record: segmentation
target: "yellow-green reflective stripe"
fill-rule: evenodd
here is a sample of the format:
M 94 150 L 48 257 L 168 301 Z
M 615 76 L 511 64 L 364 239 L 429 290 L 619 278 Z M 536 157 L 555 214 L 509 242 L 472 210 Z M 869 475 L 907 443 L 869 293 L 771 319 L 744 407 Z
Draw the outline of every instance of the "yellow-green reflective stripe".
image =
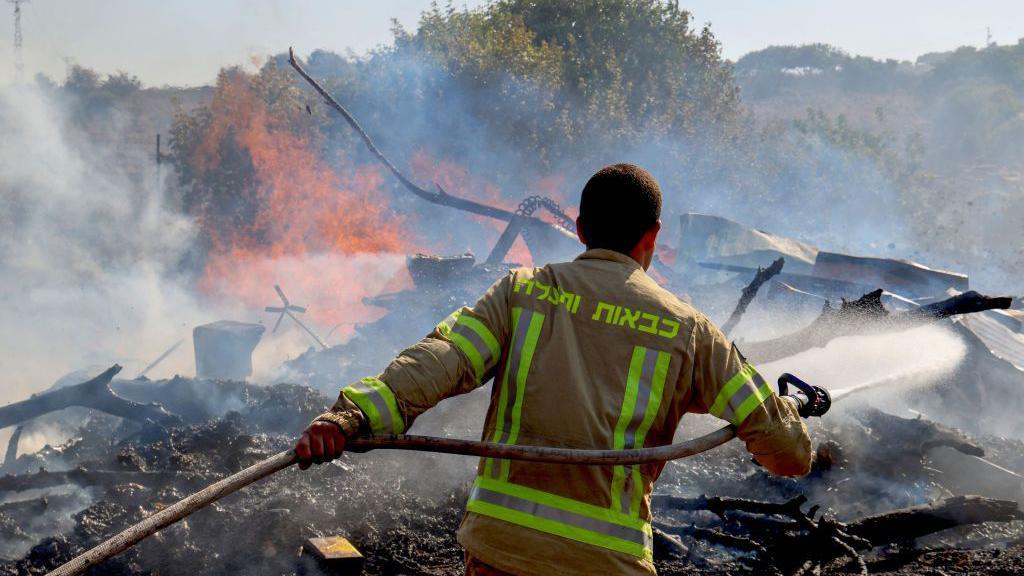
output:
M 390 388 L 383 382 L 375 378 L 364 378 L 364 381 L 372 385 L 386 403 L 392 420 L 393 433 L 398 434 L 404 432 L 404 423 L 396 398 Z
M 646 352 L 646 348 L 635 346 L 633 352 L 629 369 L 623 403 L 614 433 L 613 445 L 617 451 L 625 447 L 625 431 L 636 408 L 637 394 Z
M 727 406 L 730 398 L 746 383 L 749 381 L 756 372 L 752 365 L 746 364 L 743 369 L 733 376 L 724 386 L 717 396 L 715 401 L 709 410 L 712 415 L 720 417 Z
M 504 434 L 504 417 L 508 402 L 508 384 L 509 374 L 512 362 L 512 354 L 510 353 L 507 358 L 499 395 L 499 399 L 498 410 L 495 416 L 496 424 L 494 432 L 491 439 L 492 442 L 499 442 Z M 513 346 L 515 342 L 515 337 L 518 333 L 519 320 L 522 310 L 520 307 L 514 307 L 512 311 L 512 322 Z M 494 459 L 488 458 L 485 462 L 485 476 L 492 477 Z
M 644 492 L 639 464 L 631 467 L 632 482 L 629 505 L 629 512 L 631 516 L 639 517 L 640 509 L 640 502 Z
M 531 528 L 589 544 L 614 550 L 650 560 L 652 553 L 652 531 L 649 523 L 602 507 L 514 484 L 478 477 L 471 493 L 468 510 Z
M 377 378 L 368 377 L 363 379 L 358 383 L 343 390 L 344 394 L 362 410 L 370 422 L 371 431 L 375 434 L 401 434 L 404 430 L 404 422 L 395 397 L 389 387 Z
M 467 357 L 470 361 L 477 384 L 482 383 L 486 368 L 485 363 L 483 358 L 472 343 L 462 335 L 454 331 L 449 331 L 447 336 Z
M 631 419 L 635 408 L 635 403 L 644 361 L 646 349 L 640 346 L 635 346 L 633 352 L 627 377 L 626 388 L 620 413 L 613 435 L 613 447 L 617 450 L 623 449 L 625 445 L 625 430 Z M 616 510 L 621 510 L 621 498 L 624 488 L 626 472 L 624 466 L 615 466 L 613 470 L 613 477 L 611 487 L 611 509 Z
M 371 432 L 377 434 L 383 427 L 381 416 L 374 405 L 373 401 L 364 393 L 350 386 L 343 390 L 343 394 L 360 408 L 369 421 Z
M 663 352 L 658 352 L 648 403 L 645 411 L 644 418 L 636 432 L 633 448 L 642 448 L 647 434 L 659 410 L 668 373 L 671 357 L 669 353 Z M 630 505 L 630 514 L 638 517 L 640 510 L 640 502 L 644 493 L 639 466 L 632 466 L 633 482 Z
M 521 424 L 521 415 L 526 383 L 539 336 L 545 319 L 545 315 L 535 311 L 530 311 L 526 334 L 521 347 L 514 346 L 513 350 L 518 352 L 518 365 L 515 372 L 515 378 L 516 396 L 512 407 L 510 427 L 508 437 L 504 442 L 510 444 L 516 444 Z M 504 459 L 501 463 L 501 479 L 507 479 L 509 471 L 509 461 Z
M 485 344 L 489 350 L 492 358 L 498 358 L 500 353 L 499 344 L 496 338 L 490 330 L 480 321 L 473 317 L 463 314 L 457 320 L 457 324 L 466 326 L 475 332 Z
M 753 411 L 768 397 L 772 394 L 772 389 L 751 365 L 745 365 L 743 369 L 727 383 L 716 399 L 716 401 L 709 412 L 737 426 L 741 425 Z
M 655 418 L 659 410 L 668 373 L 669 365 L 671 358 L 670 354 L 665 352 L 658 352 L 657 361 L 654 372 L 650 397 L 643 420 L 637 431 L 634 448 L 641 448 L 644 443 L 646 435 L 652 425 Z
M 452 326 L 446 333 L 442 331 L 469 359 L 478 385 L 483 383 L 487 373 L 497 361 L 500 356 L 500 351 L 497 339 L 481 321 L 466 314 L 459 313 Z
M 481 477 L 477 477 L 473 485 L 497 492 L 506 494 L 552 507 L 569 511 L 598 520 L 631 528 L 650 534 L 651 528 L 649 523 L 641 519 L 622 514 L 611 509 L 509 482 Z
M 628 542 L 551 520 L 530 515 L 530 514 L 502 507 L 479 500 L 474 500 L 466 507 L 469 511 L 498 519 L 583 543 L 612 550 L 648 560 L 653 560 L 653 550 L 632 542 Z
M 466 318 L 461 309 L 453 312 L 441 322 L 437 324 L 436 329 L 442 336 L 452 341 L 468 358 L 472 367 L 477 384 L 481 384 L 485 373 L 488 368 L 488 361 L 496 357 L 492 353 L 486 360 L 476 345 L 465 336 L 453 329 L 458 324 L 467 325 L 462 319 Z
M 613 442 L 615 449 L 642 448 L 647 434 L 653 424 L 660 407 L 671 358 L 671 354 L 638 346 L 634 348 L 627 379 L 627 383 L 623 398 L 622 410 L 616 426 Z M 638 466 L 614 466 L 610 493 L 611 509 L 638 517 L 644 487 Z
M 773 392 L 772 388 L 769 384 L 765 383 L 752 395 L 743 402 L 736 411 L 732 424 L 738 426 L 742 424 L 752 411 L 762 404 Z

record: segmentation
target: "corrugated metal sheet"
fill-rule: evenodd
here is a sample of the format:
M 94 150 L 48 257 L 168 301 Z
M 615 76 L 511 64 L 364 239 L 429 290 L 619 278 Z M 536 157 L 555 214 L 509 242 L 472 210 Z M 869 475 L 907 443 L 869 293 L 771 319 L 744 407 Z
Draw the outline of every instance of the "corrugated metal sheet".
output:
M 817 276 L 839 280 L 869 284 L 913 297 L 929 296 L 941 293 L 950 288 L 963 292 L 969 288 L 968 277 L 963 274 L 930 268 L 922 264 L 908 260 L 887 258 L 857 256 L 819 251 L 811 274 Z
M 723 217 L 693 213 L 688 213 L 680 216 L 680 238 L 677 250 L 677 265 L 683 268 L 696 266 L 696 262 L 711 261 L 754 267 L 767 266 L 780 255 L 786 258 L 785 271 L 793 273 L 810 273 L 818 251 L 814 246 L 751 228 Z
M 976 335 L 994 355 L 1012 364 L 1020 370 L 1024 370 L 1024 313 L 1014 310 L 991 310 L 973 314 L 966 314 L 955 320 Z

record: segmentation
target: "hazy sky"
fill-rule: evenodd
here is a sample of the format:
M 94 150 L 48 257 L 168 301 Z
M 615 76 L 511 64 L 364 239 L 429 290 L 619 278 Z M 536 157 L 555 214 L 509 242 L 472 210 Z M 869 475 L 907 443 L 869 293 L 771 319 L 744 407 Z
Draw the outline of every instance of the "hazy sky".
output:
M 38 72 L 62 79 L 68 60 L 105 72 L 125 70 L 139 76 L 146 85 L 193 85 L 209 83 L 221 66 L 247 62 L 294 45 L 302 55 L 316 48 L 360 53 L 391 40 L 390 28 L 393 17 L 410 29 L 430 0 L 293 0 L 31 0 L 22 6 L 26 79 Z M 709 21 L 727 56 L 732 59 L 769 45 L 826 42 L 857 54 L 888 58 L 911 59 L 925 52 L 951 49 L 963 45 L 983 46 L 988 26 L 996 43 L 1013 43 L 1024 34 L 1024 0 L 976 0 L 972 2 L 947 0 L 685 0 L 681 4 L 693 12 L 699 25 Z M 0 84 L 13 78 L 13 6 L 3 1 L 0 5 Z M 455 5 L 480 5 L 480 0 L 463 1 Z

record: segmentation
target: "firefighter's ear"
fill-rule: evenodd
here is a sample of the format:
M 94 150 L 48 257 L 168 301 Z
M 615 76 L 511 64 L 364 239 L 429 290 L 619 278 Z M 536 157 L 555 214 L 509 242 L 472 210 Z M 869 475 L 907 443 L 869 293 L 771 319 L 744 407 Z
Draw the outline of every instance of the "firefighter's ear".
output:
M 657 237 L 661 228 L 661 223 L 659 219 L 651 228 L 647 230 L 641 238 L 640 243 L 645 250 L 651 250 L 653 251 L 657 243 Z
M 575 221 L 576 227 L 576 232 L 579 239 L 584 245 L 587 245 L 587 241 L 585 237 L 584 228 L 582 218 L 578 216 Z

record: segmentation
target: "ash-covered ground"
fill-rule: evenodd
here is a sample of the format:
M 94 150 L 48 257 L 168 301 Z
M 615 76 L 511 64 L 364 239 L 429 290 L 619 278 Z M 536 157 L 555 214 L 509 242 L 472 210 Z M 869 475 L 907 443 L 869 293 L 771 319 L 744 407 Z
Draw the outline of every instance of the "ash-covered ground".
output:
M 18 458 L 0 479 L 0 574 L 42 574 L 151 513 L 220 478 L 290 447 L 297 432 L 334 399 L 309 387 L 286 384 L 267 386 L 177 378 L 165 381 L 115 381 L 114 390 L 143 399 L 158 396 L 185 421 L 167 428 L 135 423 L 99 413 L 75 410 L 52 414 L 29 425 L 68 435 L 67 441 Z M 798 480 L 772 478 L 755 466 L 738 442 L 668 466 L 655 489 L 656 562 L 662 574 L 800 573 L 806 560 L 828 547 L 819 531 L 801 529 L 790 516 L 729 510 L 729 497 L 780 504 L 802 495 L 808 500 L 801 508 L 821 529 L 834 519 L 852 533 L 858 519 L 944 499 L 966 491 L 1007 498 L 998 490 L 1014 490 L 977 472 L 953 480 L 949 470 L 976 466 L 981 453 L 988 464 L 1011 470 L 1024 470 L 1024 442 L 987 435 L 969 435 L 926 420 L 890 415 L 862 402 L 850 402 L 810 426 L 819 455 L 813 474 Z M 222 500 L 91 571 L 95 574 L 317 574 L 321 568 L 300 550 L 306 537 L 346 535 L 366 556 L 365 574 L 461 574 L 463 554 L 454 538 L 475 469 L 475 459 L 384 451 L 351 455 L 308 471 L 288 469 Z M 1024 524 L 1015 505 L 995 511 L 987 523 L 980 513 L 967 524 L 914 538 L 911 530 L 861 548 L 858 554 L 872 574 L 1016 574 L 1024 570 Z M 475 438 L 488 395 L 484 390 L 445 403 L 416 423 L 414 431 Z M 830 552 L 814 562 L 827 574 L 860 570 L 854 560 Z M 682 427 L 686 436 L 701 434 L 712 423 L 687 416 Z M 719 506 L 702 495 L 726 499 Z M 928 390 L 930 396 L 945 394 L 941 388 Z

